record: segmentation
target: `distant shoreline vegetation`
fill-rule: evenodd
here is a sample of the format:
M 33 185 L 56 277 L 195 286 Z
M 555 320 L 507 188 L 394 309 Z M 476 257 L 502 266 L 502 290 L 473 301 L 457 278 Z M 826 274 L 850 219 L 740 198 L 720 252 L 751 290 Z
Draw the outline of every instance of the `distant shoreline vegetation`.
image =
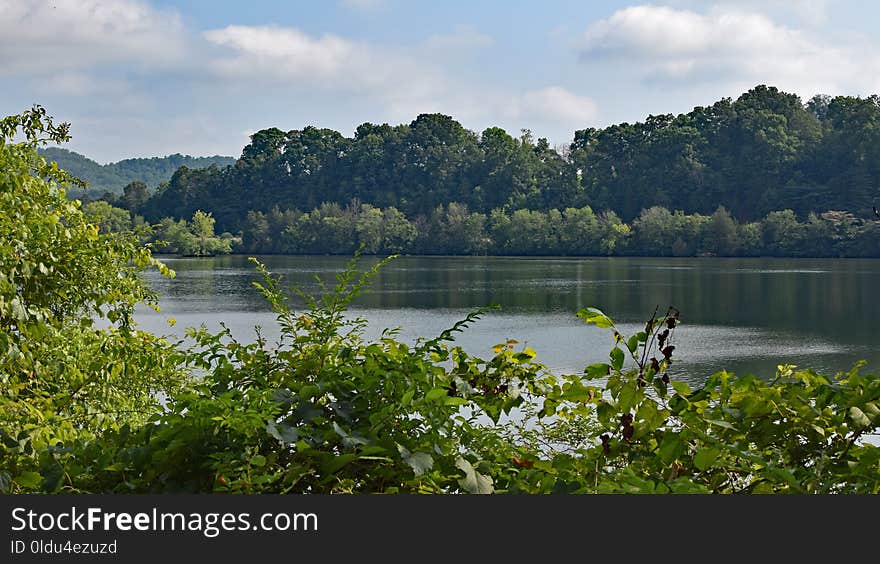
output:
M 880 222 L 862 220 L 847 212 L 833 211 L 810 215 L 800 222 L 792 210 L 772 212 L 759 221 L 738 223 L 723 206 L 710 215 L 674 213 L 662 207 L 647 208 L 632 222 L 624 224 L 614 212 L 594 213 L 589 206 L 544 212 L 521 209 L 510 212 L 494 209 L 489 215 L 468 211 L 464 205 L 454 203 L 438 207 L 428 218 L 418 217 L 412 221 L 395 208 L 382 209 L 355 202 L 345 207 L 327 203 L 307 213 L 292 210 L 249 213 L 243 232 L 215 234 L 215 218 L 199 210 L 189 219 L 165 218 L 155 225 L 148 225 L 141 215 L 132 218 L 129 211 L 100 200 L 84 204 L 83 212 L 106 233 L 134 230 L 158 252 L 188 256 L 209 256 L 227 254 L 328 254 L 349 255 L 359 249 L 366 254 L 574 256 L 749 257 L 860 258 L 880 257 Z
M 443 114 L 422 114 L 409 124 L 397 125 L 363 123 L 350 138 L 334 130 L 311 127 L 286 132 L 274 127 L 255 132 L 235 164 L 198 169 L 181 165 L 165 183 L 130 182 L 119 194 L 105 193 L 100 199 L 127 212 L 130 224 L 155 224 L 152 238 L 169 242 L 160 252 L 185 252 L 191 245 L 185 226 L 199 212 L 209 216 L 224 243 L 208 253 L 349 254 L 363 244 L 366 253 L 533 255 L 761 256 L 880 257 L 880 217 L 872 210 L 880 198 L 880 97 L 815 96 L 808 101 L 761 84 L 733 100 L 728 97 L 685 114 L 650 115 L 642 122 L 576 130 L 569 146 L 554 147 L 525 129 L 517 138 L 494 126 L 477 135 Z M 125 223 L 124 214 L 106 209 L 113 221 Z

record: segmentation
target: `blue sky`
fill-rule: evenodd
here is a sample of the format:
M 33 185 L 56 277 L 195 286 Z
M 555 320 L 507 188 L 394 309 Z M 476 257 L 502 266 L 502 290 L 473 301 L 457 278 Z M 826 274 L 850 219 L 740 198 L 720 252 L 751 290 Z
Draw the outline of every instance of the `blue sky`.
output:
M 174 153 L 238 156 L 253 131 L 272 126 L 287 130 L 312 125 L 333 128 L 350 137 L 359 123 L 408 123 L 423 111 L 449 114 L 476 132 L 497 124 L 516 136 L 524 127 L 556 144 L 568 144 L 575 129 L 643 119 L 649 114 L 683 112 L 726 96 L 735 97 L 757 84 L 772 84 L 807 99 L 817 93 L 865 96 L 880 92 L 880 4 L 868 1 L 780 0 L 629 2 L 458 0 L 191 1 L 147 0 L 0 0 L 0 111 L 6 116 L 38 103 L 59 119 L 71 122 L 73 139 L 67 146 L 101 162 Z

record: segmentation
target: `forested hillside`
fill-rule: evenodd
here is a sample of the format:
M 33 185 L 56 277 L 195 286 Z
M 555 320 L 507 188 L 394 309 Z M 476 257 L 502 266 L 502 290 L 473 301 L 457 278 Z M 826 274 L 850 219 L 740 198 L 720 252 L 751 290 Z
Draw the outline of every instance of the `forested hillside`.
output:
M 58 163 L 59 167 L 87 182 L 86 190 L 93 194 L 101 194 L 105 191 L 121 195 L 123 187 L 131 182 L 138 181 L 145 183 L 149 188 L 156 188 L 160 183 L 168 181 L 176 170 L 183 166 L 195 169 L 205 168 L 215 165 L 222 167 L 235 163 L 235 158 L 222 156 L 199 157 L 177 154 L 161 157 L 124 159 L 117 162 L 102 165 L 78 153 L 57 147 L 50 147 L 40 150 L 41 154 L 50 160 Z
M 651 115 L 642 122 L 576 130 L 569 148 L 558 150 L 526 130 L 516 137 L 494 126 L 477 135 L 445 114 L 422 114 L 409 124 L 393 126 L 363 123 L 351 138 L 332 130 L 313 127 L 289 131 L 273 128 L 257 131 L 234 167 L 200 170 L 184 167 L 141 210 L 148 219 L 190 217 L 197 209 L 212 211 L 221 230 L 241 230 L 249 211 L 294 210 L 308 211 L 328 202 L 345 205 L 355 199 L 381 208 L 394 207 L 412 219 L 430 215 L 438 206 L 456 202 L 473 212 L 489 213 L 494 209 L 550 210 L 589 205 L 597 211 L 614 211 L 626 223 L 654 205 L 686 213 L 710 214 L 723 205 L 739 222 L 758 219 L 773 211 L 791 209 L 803 220 L 809 212 L 845 211 L 867 220 L 880 185 L 880 98 L 815 96 L 805 103 L 797 96 L 761 85 L 734 99 L 726 98 L 683 115 Z

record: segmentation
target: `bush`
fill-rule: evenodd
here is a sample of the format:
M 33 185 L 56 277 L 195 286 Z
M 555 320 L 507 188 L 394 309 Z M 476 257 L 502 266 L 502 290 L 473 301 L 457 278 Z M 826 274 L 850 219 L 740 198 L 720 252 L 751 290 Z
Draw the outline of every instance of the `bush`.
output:
M 158 393 L 171 393 L 183 387 L 186 375 L 175 366 L 177 353 L 165 340 L 138 330 L 130 318 L 138 302 L 155 306 L 155 295 L 143 285 L 138 273 L 151 266 L 171 275 L 131 233 L 104 233 L 81 211 L 79 202 L 66 199 L 64 188 L 77 181 L 37 154 L 38 145 L 68 140 L 68 124 L 55 125 L 40 106 L 0 121 L 0 439 L 5 447 L 0 454 L 0 491 L 54 490 L 61 482 L 60 468 L 53 461 L 58 453 L 80 438 L 95 438 L 127 424 L 142 425 L 159 407 Z M 103 320 L 104 327 L 96 327 L 96 320 Z

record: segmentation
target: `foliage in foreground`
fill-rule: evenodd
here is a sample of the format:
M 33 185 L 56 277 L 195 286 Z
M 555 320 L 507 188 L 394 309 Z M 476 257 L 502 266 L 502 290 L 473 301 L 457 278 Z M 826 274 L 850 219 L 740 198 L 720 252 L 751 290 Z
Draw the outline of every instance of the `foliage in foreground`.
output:
M 277 343 L 235 341 L 227 331 L 192 330 L 185 363 L 204 374 L 189 390 L 176 394 L 142 426 L 131 423 L 46 449 L 31 472 L 64 478 L 59 481 L 14 479 L 12 491 L 108 492 L 389 493 L 880 493 L 880 449 L 859 440 L 880 426 L 880 377 L 861 375 L 859 367 L 831 378 L 783 365 L 771 381 L 719 372 L 697 390 L 669 378 L 679 312 L 652 317 L 636 335 L 623 336 L 605 314 L 592 308 L 579 313 L 586 323 L 609 329 L 615 343 L 607 363 L 591 365 L 581 374 L 554 376 L 536 361 L 532 349 L 516 351 L 515 342 L 500 343 L 489 359 L 474 358 L 452 344 L 453 335 L 478 319 L 479 311 L 435 339 L 406 346 L 388 332 L 373 343 L 362 340 L 363 321 L 346 318 L 346 307 L 363 289 L 380 264 L 359 275 L 353 265 L 339 276 L 335 287 L 316 297 L 302 296 L 309 306 L 299 313 L 291 310 L 276 280 L 259 265 L 265 280 L 259 287 L 275 309 L 282 334 Z
M 143 284 L 137 273 L 150 266 L 171 274 L 129 235 L 100 232 L 79 209 L 79 202 L 66 199 L 63 187 L 75 180 L 37 154 L 36 147 L 49 141 L 58 142 L 68 139 L 68 124 L 55 125 L 42 108 L 36 107 L 19 115 L 0 120 L 0 442 L 0 489 L 10 490 L 9 478 L 14 478 L 13 491 L 60 486 L 62 475 L 48 471 L 38 476 L 33 468 L 51 461 L 60 445 L 81 438 L 102 438 L 104 433 L 126 423 L 141 424 L 160 407 L 157 393 L 181 389 L 185 376 L 177 367 L 177 352 L 159 337 L 137 330 L 131 319 L 136 303 L 155 304 L 155 297 Z
M 436 338 L 406 345 L 388 330 L 376 341 L 363 340 L 364 321 L 348 317 L 347 310 L 382 264 L 360 274 L 356 260 L 317 296 L 300 295 L 306 308 L 292 309 L 278 279 L 257 262 L 264 281 L 256 286 L 273 306 L 281 332 L 278 341 L 237 342 L 228 331 L 190 330 L 190 343 L 173 343 L 137 330 L 130 319 L 135 303 L 153 301 L 137 274 L 156 261 L 128 235 L 102 233 L 56 185 L 66 177 L 35 154 L 40 132 L 62 139 L 67 134 L 37 109 L 1 121 L 4 142 L 0 147 L 2 214 L 0 301 L 0 441 L 0 490 L 5 492 L 474 493 L 760 493 L 880 493 L 880 449 L 862 440 L 880 426 L 880 377 L 853 370 L 830 377 L 784 365 L 771 380 L 719 372 L 697 390 L 670 378 L 679 314 L 674 308 L 648 319 L 643 331 L 626 337 L 599 309 L 578 312 L 586 324 L 609 330 L 614 341 L 607 363 L 590 365 L 580 374 L 554 375 L 536 361 L 536 351 L 503 341 L 486 360 L 472 356 L 454 345 L 454 337 L 486 312 L 478 310 Z M 23 143 L 10 142 L 18 128 L 27 136 Z M 95 318 L 106 317 L 107 328 L 96 327 Z
M 849 372 L 827 377 L 791 366 L 780 366 L 770 382 L 751 375 L 739 377 L 724 371 L 712 375 L 699 390 L 692 390 L 686 383 L 669 380 L 668 371 L 676 345 L 671 344 L 679 314 L 673 309 L 660 319 L 653 315 L 642 331 L 626 338 L 606 315 L 594 308 L 580 312 L 586 323 L 609 328 L 618 344 L 610 353 L 610 364 L 591 365 L 585 369 L 587 377 L 608 374 L 603 386 L 587 387 L 570 376 L 561 397 L 569 403 L 556 411 L 563 419 L 559 429 L 571 447 L 571 429 L 581 430 L 577 440 L 580 446 L 569 453 L 572 469 L 556 474 L 579 491 L 617 492 L 792 493 L 880 493 L 880 449 L 860 440 L 876 431 L 880 422 L 880 377 L 861 375 L 859 364 Z M 565 456 L 558 452 L 551 459 L 551 471 L 559 471 Z M 583 482 L 590 476 L 589 463 L 594 464 L 593 484 Z M 631 369 L 624 369 L 625 358 L 630 357 Z

